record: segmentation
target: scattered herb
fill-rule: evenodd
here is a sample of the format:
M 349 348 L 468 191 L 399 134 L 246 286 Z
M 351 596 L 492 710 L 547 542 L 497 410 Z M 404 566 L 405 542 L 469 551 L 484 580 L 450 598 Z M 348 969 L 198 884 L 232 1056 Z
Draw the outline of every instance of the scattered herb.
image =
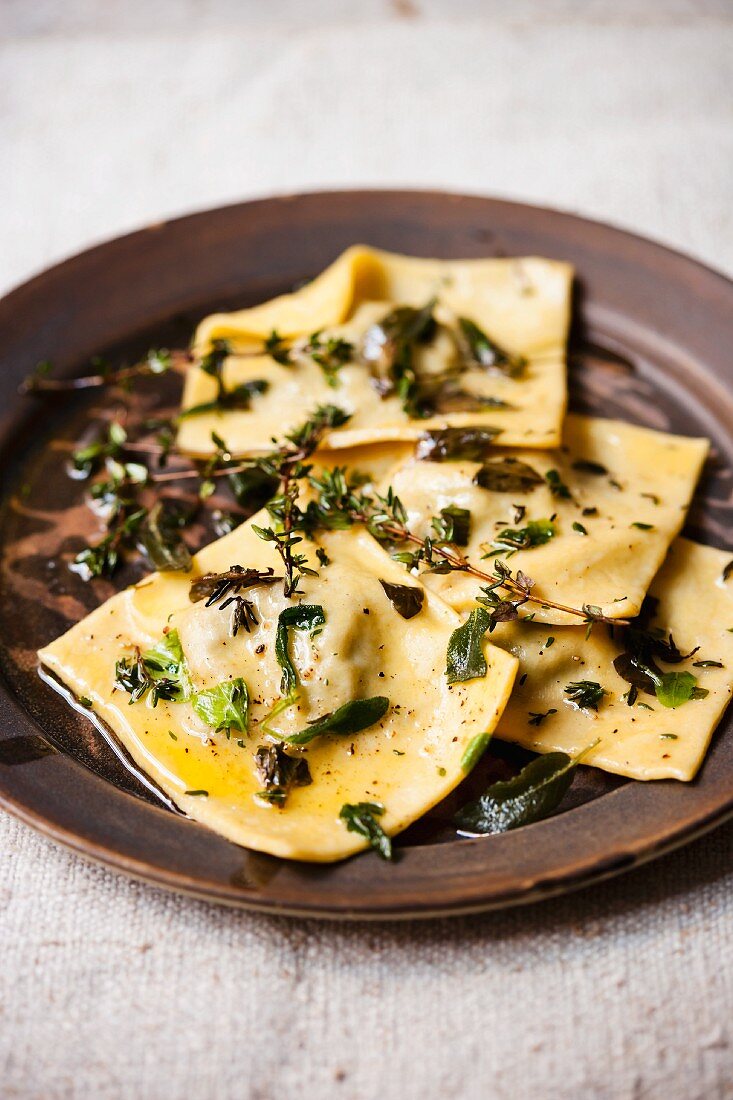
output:
M 421 611 L 424 603 L 425 593 L 421 587 L 396 584 L 380 579 L 380 583 L 386 595 L 399 615 L 405 619 L 411 619 Z
M 289 629 L 307 630 L 312 638 L 319 632 L 326 620 L 323 607 L 315 604 L 297 604 L 285 608 L 279 615 L 276 633 L 275 650 L 276 659 L 282 670 L 280 689 L 283 696 L 290 697 L 297 685 L 297 674 L 292 662 L 289 650 Z
M 632 523 L 630 527 L 645 531 L 655 530 L 654 526 L 650 524 L 636 521 Z
M 395 393 L 401 401 L 405 412 L 410 416 L 424 416 L 419 407 L 419 387 L 414 360 L 417 348 L 431 340 L 436 333 L 436 323 L 432 313 L 436 302 L 433 298 L 421 308 L 402 306 L 395 308 L 367 330 L 362 341 L 361 357 L 371 367 L 373 383 L 382 397 Z
M 307 725 L 303 730 L 283 738 L 290 744 L 302 745 L 325 733 L 348 735 L 358 732 L 380 721 L 390 707 L 389 699 L 382 696 L 352 700 L 344 704 L 335 711 L 327 713 Z
M 572 462 L 572 468 L 580 472 L 598 476 L 607 475 L 608 471 L 606 467 L 597 462 L 584 459 L 578 459 Z
M 495 550 L 503 551 L 507 549 L 512 551 L 529 549 L 546 544 L 555 536 L 556 530 L 554 523 L 546 518 L 537 520 L 530 520 L 523 528 L 506 528 L 493 537 L 492 544 Z
M 529 725 L 538 727 L 549 717 L 557 712 L 556 708 L 551 708 L 546 712 L 528 712 L 530 716 Z
M 528 492 L 543 483 L 543 478 L 529 465 L 514 458 L 513 457 L 491 459 L 484 463 L 474 476 L 473 483 L 485 489 L 496 492 Z
M 469 540 L 471 515 L 470 510 L 456 505 L 451 505 L 441 509 L 439 517 L 433 517 L 431 523 L 437 539 L 442 542 L 452 543 L 457 546 L 466 546 Z
M 199 692 L 193 699 L 193 706 L 199 717 L 216 731 L 236 729 L 246 734 L 248 727 L 248 718 L 249 696 L 247 686 L 242 677 L 221 683 L 211 690 Z
M 473 610 L 466 621 L 452 633 L 448 643 L 446 675 L 449 684 L 457 683 L 484 676 L 487 671 L 487 664 L 483 651 L 482 643 L 484 635 L 491 625 L 491 614 L 481 606 Z
M 347 830 L 358 834 L 364 837 L 369 841 L 369 845 L 385 860 L 392 860 L 393 856 L 391 839 L 384 831 L 376 819 L 384 814 L 385 810 L 383 804 L 371 802 L 360 802 L 356 804 L 343 804 L 338 817 L 346 823 Z
M 156 502 L 144 516 L 136 531 L 137 544 L 155 570 L 162 571 L 190 571 L 192 567 L 192 560 L 190 552 L 181 534 L 182 528 L 188 524 L 192 516 L 191 509 L 177 501 L 162 499 Z
M 259 799 L 280 807 L 284 806 L 289 792 L 294 787 L 311 785 L 312 779 L 307 760 L 303 757 L 289 755 L 281 745 L 277 744 L 259 745 L 254 755 L 256 770 L 264 789 L 256 794 Z
M 241 627 L 249 633 L 252 627 L 258 624 L 253 602 L 238 594 L 242 591 L 261 585 L 270 585 L 282 580 L 271 567 L 264 571 L 240 566 L 235 564 L 222 573 L 208 573 L 192 582 L 188 596 L 193 603 L 205 600 L 205 607 L 218 605 L 220 611 L 226 610 L 229 606 L 233 607 L 230 629 L 232 636 L 236 636 Z
M 581 709 L 597 711 L 599 703 L 607 693 L 599 683 L 585 680 L 569 683 L 564 690 L 565 694 L 571 702 Z
M 568 500 L 572 499 L 572 495 L 568 487 L 562 480 L 559 473 L 556 469 L 550 469 L 545 473 L 544 477 L 550 489 L 552 496 L 558 499 L 564 499 Z
M 588 532 L 585 526 L 580 523 L 576 521 L 572 525 L 572 529 L 578 533 L 583 536 L 587 536 Z
M 480 835 L 501 833 L 544 819 L 557 808 L 571 785 L 577 765 L 584 753 L 572 758 L 565 753 L 554 752 L 535 758 L 516 776 L 509 780 L 495 783 L 477 800 L 464 806 L 456 816 L 456 823 L 460 832 L 466 835 Z
M 500 433 L 500 429 L 491 427 L 484 428 L 449 428 L 424 434 L 418 443 L 416 453 L 417 459 L 438 462 L 459 460 L 474 461 L 482 461 L 493 447 L 494 440 Z
M 309 338 L 304 350 L 322 370 L 329 386 L 334 387 L 338 386 L 338 376 L 340 369 L 353 359 L 355 352 L 354 346 L 346 340 L 340 337 L 328 337 L 324 339 L 319 331 L 312 334 Z
M 467 366 L 492 370 L 511 378 L 519 378 L 523 372 L 527 362 L 524 357 L 510 353 L 494 341 L 473 321 L 464 317 L 458 317 L 457 343 Z

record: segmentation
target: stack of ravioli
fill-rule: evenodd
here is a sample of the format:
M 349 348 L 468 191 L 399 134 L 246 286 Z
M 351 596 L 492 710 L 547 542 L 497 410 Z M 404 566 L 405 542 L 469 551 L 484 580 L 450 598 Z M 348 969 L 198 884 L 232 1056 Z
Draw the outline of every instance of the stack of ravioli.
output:
M 707 453 L 707 440 L 674 436 L 612 420 L 567 414 L 566 351 L 573 273 L 569 265 L 538 258 L 445 261 L 422 260 L 354 246 L 303 289 L 241 312 L 212 315 L 199 324 L 184 388 L 183 410 L 203 409 L 181 420 L 178 449 L 196 459 L 211 457 L 222 439 L 231 456 L 263 454 L 319 405 L 337 405 L 349 418 L 326 434 L 313 460 L 317 471 L 337 467 L 400 499 L 410 531 L 424 538 L 444 509 L 468 518 L 460 553 L 489 574 L 496 559 L 531 577 L 540 598 L 481 638 L 481 672 L 463 680 L 445 675 L 448 645 L 476 607 L 483 582 L 466 572 L 408 571 L 362 527 L 318 533 L 300 545 L 309 569 L 296 594 L 286 597 L 282 583 L 255 584 L 245 592 L 252 612 L 247 627 L 234 632 L 221 607 L 191 598 L 192 580 L 237 568 L 283 573 L 277 549 L 257 532 L 273 523 L 266 509 L 196 555 L 192 574 L 158 573 L 115 596 L 40 653 L 41 662 L 109 727 L 134 760 L 183 811 L 239 844 L 287 858 L 329 862 L 353 854 L 370 843 L 365 833 L 348 828 L 342 807 L 379 806 L 379 824 L 393 836 L 455 789 L 489 734 L 539 752 L 583 753 L 583 763 L 637 779 L 693 779 L 730 696 L 733 661 L 733 587 L 726 583 L 728 553 L 678 537 Z M 459 381 L 472 400 L 432 415 L 412 416 L 398 393 L 382 391 L 359 353 L 329 374 L 313 355 L 282 362 L 264 350 L 275 331 L 280 342 L 339 339 L 358 350 L 382 318 L 403 307 L 424 308 L 427 301 L 441 325 L 420 353 L 420 370 L 440 375 L 456 349 L 446 333 L 457 318 L 467 320 L 522 368 L 504 372 L 476 362 Z M 604 619 L 629 621 L 640 613 L 653 606 L 653 629 L 677 649 L 674 668 L 694 675 L 696 687 L 683 702 L 632 689 L 613 663 L 624 650 L 618 631 L 601 622 L 590 631 L 572 610 L 590 606 Z M 177 691 L 135 700 L 114 684 L 116 663 L 155 651 L 179 674 Z M 263 797 L 263 749 L 284 744 L 294 765 L 307 764 L 281 800 Z M 229 389 L 254 381 L 248 409 L 211 409 L 218 382 L 199 365 L 209 350 L 224 345 L 229 351 L 221 379 Z M 466 459 L 439 445 L 451 429 L 484 430 L 485 450 Z M 352 734 L 338 716 L 360 699 L 373 706 L 372 722 Z M 415 588 L 413 610 L 406 617 L 389 597 L 390 586 Z M 207 713 L 207 700 L 226 700 L 228 684 L 232 720 Z M 567 687 L 580 682 L 603 689 L 588 701 Z

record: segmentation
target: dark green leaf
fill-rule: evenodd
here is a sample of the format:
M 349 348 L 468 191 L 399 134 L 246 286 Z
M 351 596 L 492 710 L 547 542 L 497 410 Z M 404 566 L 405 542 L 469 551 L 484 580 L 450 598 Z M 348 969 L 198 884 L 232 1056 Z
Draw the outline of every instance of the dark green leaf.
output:
M 654 526 L 650 524 L 641 522 L 633 522 L 630 527 L 645 531 L 655 530 Z
M 541 756 L 532 761 L 514 778 L 493 784 L 479 799 L 464 806 L 456 816 L 456 824 L 462 833 L 472 835 L 492 834 L 505 832 L 542 819 L 554 811 L 562 800 L 572 782 L 578 758 L 573 759 L 565 753 L 556 752 Z
M 277 744 L 260 745 L 255 752 L 255 768 L 264 788 L 257 796 L 263 800 L 282 807 L 285 803 L 289 791 L 294 787 L 311 785 L 312 779 L 307 761 L 304 757 L 290 756 L 281 745 Z
M 457 683 L 484 676 L 488 670 L 482 644 L 484 636 L 491 624 L 491 613 L 482 607 L 473 610 L 464 624 L 454 631 L 448 643 L 446 675 L 449 684 Z
M 424 603 L 425 593 L 422 588 L 411 585 L 394 584 L 380 579 L 380 583 L 385 593 L 396 611 L 405 619 L 410 619 L 421 611 Z
M 353 700 L 344 704 L 335 711 L 323 715 L 295 734 L 284 738 L 288 743 L 300 745 L 306 744 L 319 735 L 326 733 L 346 735 L 353 734 L 378 722 L 389 708 L 389 699 L 382 696 Z
M 606 467 L 599 463 L 583 459 L 578 459 L 572 462 L 573 469 L 582 472 L 597 476 L 607 475 L 608 471 Z
M 458 320 L 458 342 L 467 366 L 474 366 L 496 371 L 509 377 L 515 378 L 521 376 L 527 361 L 521 356 L 512 354 L 492 340 L 474 321 L 461 316 Z
M 424 434 L 418 443 L 416 453 L 417 459 L 438 462 L 457 460 L 482 461 L 492 449 L 493 442 L 502 430 L 494 427 L 469 428 L 449 428 Z
M 562 480 L 559 473 L 555 468 L 547 471 L 544 475 L 553 497 L 560 499 L 572 499 L 571 493 L 568 487 Z
M 248 726 L 248 712 L 249 698 L 247 686 L 242 678 L 237 678 L 230 681 L 225 681 L 210 690 L 199 692 L 193 699 L 193 706 L 199 717 L 216 731 L 231 729 L 247 732 Z
M 435 532 L 435 536 L 439 541 L 452 543 L 458 546 L 466 546 L 469 540 L 471 515 L 470 510 L 456 505 L 450 505 L 440 510 L 440 516 L 433 518 L 432 525 Z
M 339 816 L 346 824 L 348 831 L 356 833 L 366 838 L 371 846 L 384 860 L 392 860 L 392 846 L 390 838 L 384 831 L 376 819 L 384 814 L 385 810 L 383 804 L 370 802 L 362 802 L 355 804 L 343 804 Z
M 297 684 L 297 674 L 292 662 L 289 650 L 289 638 L 288 629 L 308 630 L 312 638 L 326 622 L 323 606 L 318 605 L 298 604 L 286 608 L 280 614 L 276 631 L 275 654 L 282 671 L 280 690 L 284 696 L 289 696 Z
M 554 537 L 556 530 L 552 521 L 545 519 L 531 520 L 522 528 L 508 528 L 501 531 L 494 537 L 492 544 L 495 548 L 502 549 L 506 548 L 516 550 L 534 548 L 545 544 Z
M 531 466 L 516 459 L 510 457 L 492 459 L 484 463 L 474 476 L 473 480 L 475 484 L 485 489 L 496 492 L 514 492 L 519 493 L 528 492 L 543 483 L 543 479 Z
M 190 552 L 181 534 L 181 529 L 191 518 L 191 509 L 182 507 L 178 501 L 158 500 L 147 513 L 137 529 L 137 545 L 155 569 L 162 572 L 171 571 L 190 571 L 192 567 L 192 560 Z
M 565 687 L 564 691 L 570 701 L 582 709 L 590 709 L 597 711 L 599 703 L 606 694 L 605 689 L 597 682 L 584 680 L 570 683 Z
M 578 533 L 583 536 L 587 536 L 588 532 L 584 525 L 576 521 L 572 525 L 572 529 Z

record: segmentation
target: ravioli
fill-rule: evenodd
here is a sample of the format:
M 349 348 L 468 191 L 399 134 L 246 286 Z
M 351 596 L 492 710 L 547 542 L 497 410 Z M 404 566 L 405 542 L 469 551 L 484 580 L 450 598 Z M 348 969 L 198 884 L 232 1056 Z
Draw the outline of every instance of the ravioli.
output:
M 681 528 L 708 448 L 707 441 L 662 433 L 611 420 L 569 414 L 566 420 L 562 448 L 551 452 L 504 450 L 490 456 L 484 468 L 479 462 L 411 460 L 386 477 L 407 510 L 409 528 L 422 536 L 430 531 L 430 518 L 451 505 L 470 510 L 470 535 L 464 551 L 471 563 L 492 574 L 492 556 L 497 549 L 512 570 L 524 570 L 536 583 L 536 594 L 578 610 L 586 603 L 600 608 L 605 617 L 618 618 L 637 615 L 645 594 L 672 541 Z M 460 612 L 472 607 L 483 581 L 456 571 L 447 575 L 423 574 L 424 583 Z M 532 604 L 537 622 L 575 624 L 578 616 Z M 481 487 L 475 479 L 501 489 Z M 529 548 L 516 549 L 529 541 Z
M 275 717 L 270 713 L 283 695 L 283 669 L 274 648 L 279 613 L 299 602 L 285 599 L 281 583 L 246 589 L 255 621 L 231 636 L 231 611 L 188 599 L 192 577 L 227 570 L 234 564 L 280 573 L 281 562 L 271 544 L 261 541 L 248 522 L 196 555 L 193 574 L 157 574 L 112 598 L 39 654 L 42 663 L 79 698 L 85 698 L 139 766 L 185 813 L 239 844 L 285 858 L 332 862 L 367 847 L 367 839 L 348 830 L 338 814 L 345 803 L 374 802 L 386 807 L 380 823 L 390 836 L 400 831 L 448 794 L 462 778 L 461 757 L 475 735 L 493 730 L 509 696 L 517 667 L 516 658 L 485 641 L 486 676 L 449 686 L 445 675 L 447 642 L 461 622 L 455 612 L 404 573 L 363 530 L 330 532 L 318 544 L 302 543 L 319 575 L 302 579 L 303 603 L 321 608 L 326 619 L 317 634 L 298 629 L 289 630 L 290 657 L 298 682 L 298 700 Z M 255 751 L 269 742 L 261 727 L 269 713 L 269 728 L 286 738 L 351 701 L 385 696 L 390 702 L 383 718 L 351 735 L 323 734 L 294 752 L 308 764 L 312 783 L 290 789 L 284 808 L 262 802 L 263 781 L 255 766 Z M 131 704 L 129 695 L 113 687 L 116 661 L 155 644 L 176 630 L 194 693 L 182 702 L 161 698 L 153 708 L 149 697 Z M 243 677 L 249 691 L 249 732 L 215 732 L 195 705 L 201 694 L 235 682 Z M 423 608 L 407 620 L 397 612 L 381 583 L 415 586 L 423 596 Z M 315 557 L 317 548 L 331 560 L 325 567 Z M 266 526 L 269 520 L 263 512 L 252 521 Z
M 565 346 L 569 321 L 572 268 L 566 264 L 537 258 L 446 261 L 416 259 L 354 246 L 303 289 L 250 309 L 207 317 L 196 331 L 193 347 L 199 357 L 211 349 L 214 341 L 227 340 L 233 354 L 224 363 L 221 380 L 227 390 L 250 383 L 257 389 L 247 409 L 227 409 L 190 414 L 190 409 L 212 402 L 218 393 L 216 380 L 195 364 L 187 373 L 182 403 L 185 416 L 179 428 L 178 447 L 189 454 L 204 456 L 213 453 L 212 431 L 224 438 L 231 454 L 244 455 L 268 451 L 272 440 L 301 422 L 305 413 L 319 404 L 336 404 L 351 416 L 348 422 L 325 437 L 325 448 L 347 447 L 388 440 L 415 440 L 429 427 L 476 425 L 494 428 L 501 443 L 537 448 L 558 445 L 566 402 Z M 426 419 L 410 418 L 397 395 L 379 396 L 367 367 L 355 358 L 329 376 L 309 353 L 285 365 L 257 352 L 273 330 L 286 340 L 319 332 L 319 339 L 338 338 L 358 347 L 368 329 L 397 306 L 423 307 L 430 299 L 436 299 L 435 318 L 444 325 L 431 345 L 415 351 L 419 372 L 433 379 L 456 363 L 456 345 L 446 334 L 458 317 L 468 317 L 509 353 L 527 359 L 519 378 L 477 367 L 461 371 L 459 384 L 466 394 L 497 406 L 463 411 L 446 411 Z
M 538 752 L 564 751 L 572 756 L 594 744 L 582 762 L 638 780 L 669 779 L 692 780 L 704 757 L 713 732 L 729 702 L 733 686 L 733 578 L 725 582 L 723 573 L 731 554 L 678 537 L 649 592 L 660 602 L 652 624 L 671 634 L 683 655 L 700 647 L 690 658 L 678 664 L 658 663 L 663 672 L 687 672 L 697 678 L 697 687 L 708 694 L 701 698 L 691 698 L 675 709 L 663 706 L 655 696 L 640 691 L 635 704 L 629 706 L 624 698 L 630 686 L 616 671 L 612 662 L 623 650 L 620 632 L 614 641 L 607 628 L 596 626 L 586 641 L 584 628 L 559 627 L 551 637 L 546 627 L 527 623 L 498 624 L 491 638 L 520 659 L 520 676 L 495 736 Z M 606 691 L 596 710 L 579 708 L 565 693 L 567 685 L 587 681 L 599 685 Z

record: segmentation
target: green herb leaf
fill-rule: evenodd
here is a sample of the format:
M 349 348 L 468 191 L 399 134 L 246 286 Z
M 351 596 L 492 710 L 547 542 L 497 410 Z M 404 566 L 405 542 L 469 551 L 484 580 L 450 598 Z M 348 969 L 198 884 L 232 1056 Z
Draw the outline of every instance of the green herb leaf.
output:
M 391 840 L 381 827 L 376 818 L 384 815 L 385 809 L 382 804 L 371 802 L 360 802 L 356 804 L 343 804 L 339 816 L 346 824 L 347 830 L 358 834 L 366 838 L 373 849 L 385 860 L 391 860 L 393 856 Z
M 234 729 L 244 732 L 248 730 L 248 714 L 249 696 L 247 686 L 241 677 L 221 683 L 211 690 L 199 692 L 193 699 L 193 706 L 199 717 L 216 731 Z
M 144 517 L 137 530 L 137 545 L 155 569 L 162 572 L 171 571 L 190 571 L 192 567 L 192 556 L 181 534 L 181 528 L 189 522 L 192 516 L 191 508 L 182 508 L 179 503 L 167 500 L 158 500 Z
M 473 737 L 464 751 L 461 760 L 461 768 L 465 773 L 469 773 L 476 765 L 484 753 L 491 739 L 491 733 L 484 732 L 478 734 Z
M 587 536 L 588 532 L 585 526 L 580 523 L 576 521 L 572 525 L 572 529 L 578 533 L 583 536 Z
M 633 522 L 630 527 L 645 531 L 655 530 L 654 526 L 650 524 L 641 522 Z
M 282 671 L 280 690 L 284 696 L 289 696 L 297 684 L 297 674 L 292 662 L 289 650 L 289 638 L 288 629 L 308 630 L 312 639 L 325 623 L 326 619 L 323 607 L 319 605 L 300 604 L 288 607 L 280 613 L 276 633 L 275 654 Z
M 334 712 L 330 712 L 309 723 L 301 732 L 282 738 L 290 744 L 302 745 L 325 733 L 347 735 L 356 733 L 375 724 L 384 716 L 390 705 L 389 699 L 381 696 L 348 701 Z
M 477 428 L 449 428 L 424 434 L 419 440 L 416 451 L 416 457 L 420 460 L 439 462 L 458 460 L 482 461 L 493 448 L 493 442 L 500 433 L 501 429 L 491 427 Z
M 479 835 L 501 833 L 538 821 L 552 813 L 561 802 L 572 782 L 579 757 L 573 758 L 564 753 L 554 752 L 539 757 L 532 761 L 514 778 L 493 784 L 479 799 L 464 806 L 455 817 L 459 832 L 470 835 Z
M 454 631 L 448 642 L 446 675 L 449 684 L 457 683 L 484 676 L 487 671 L 487 664 L 483 651 L 482 643 L 484 635 L 491 625 L 491 614 L 481 606 L 473 610 L 464 624 Z
M 572 495 L 568 487 L 562 480 L 559 473 L 556 469 L 551 469 L 546 472 L 544 476 L 553 497 L 560 499 L 572 499 Z
M 492 541 L 493 548 L 502 550 L 507 549 L 513 550 L 529 549 L 546 544 L 554 537 L 556 530 L 554 523 L 546 518 L 537 520 L 530 520 L 523 528 L 507 528 L 498 533 Z
M 458 317 L 458 343 L 467 365 L 495 371 L 509 377 L 516 378 L 521 375 L 526 365 L 526 358 L 512 354 L 492 340 L 474 321 L 464 317 Z
M 602 476 L 608 474 L 607 468 L 601 464 L 596 462 L 583 459 L 578 459 L 572 462 L 572 468 L 578 471 L 597 476 Z
M 483 464 L 474 476 L 473 483 L 485 489 L 496 492 L 515 492 L 519 493 L 528 492 L 543 483 L 543 479 L 536 470 L 527 464 L 516 459 L 509 457 L 503 458 L 491 459 Z
M 256 770 L 264 789 L 256 795 L 260 800 L 283 807 L 289 791 L 294 787 L 311 785 L 312 779 L 307 761 L 304 757 L 290 756 L 280 744 L 258 746 L 254 756 Z
M 448 542 L 458 546 L 466 546 L 469 540 L 471 515 L 470 510 L 456 505 L 450 505 L 440 510 L 440 517 L 433 517 L 432 524 L 437 539 L 442 542 Z
M 570 701 L 582 709 L 591 709 L 597 712 L 599 703 L 607 693 L 599 683 L 585 680 L 570 683 L 565 687 L 564 691 Z
M 696 677 L 688 672 L 673 672 L 663 673 L 655 685 L 655 694 L 660 703 L 667 708 L 675 709 L 693 698 L 697 683 Z
M 385 593 L 396 611 L 405 619 L 409 619 L 421 612 L 426 594 L 422 588 L 411 585 L 396 584 L 380 579 L 380 583 Z

